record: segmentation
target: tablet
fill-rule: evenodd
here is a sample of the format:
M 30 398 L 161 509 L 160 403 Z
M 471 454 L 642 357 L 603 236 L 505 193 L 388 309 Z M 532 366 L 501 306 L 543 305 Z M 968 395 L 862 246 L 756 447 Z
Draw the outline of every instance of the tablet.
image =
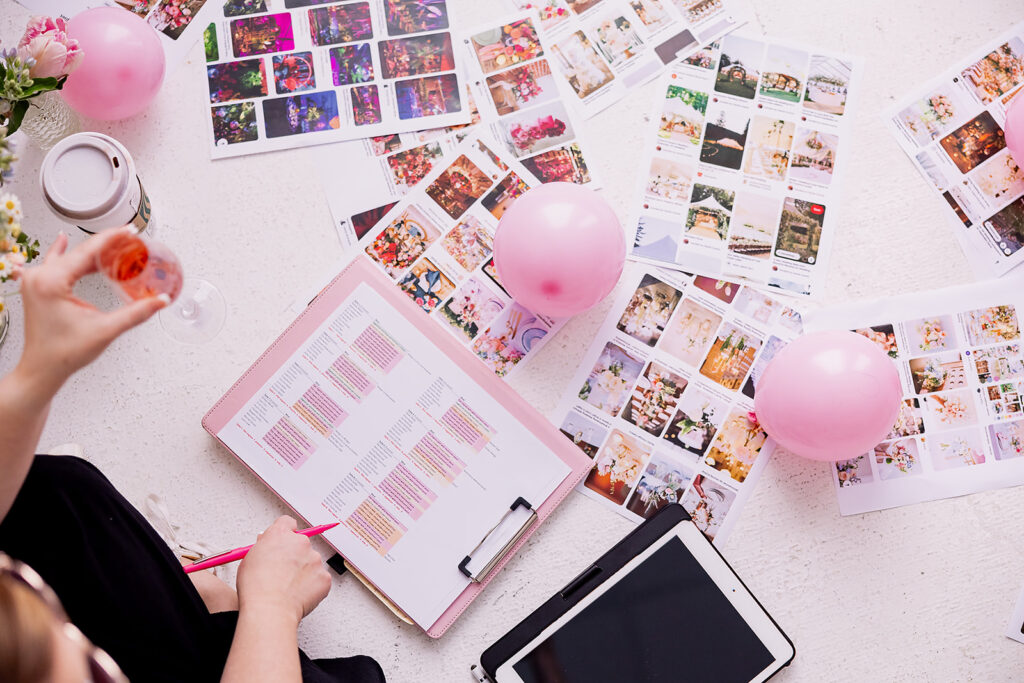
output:
M 792 643 L 681 507 L 673 503 L 650 518 L 482 654 L 480 670 L 495 683 L 593 683 L 631 681 L 765 681 L 788 664 L 796 654 Z

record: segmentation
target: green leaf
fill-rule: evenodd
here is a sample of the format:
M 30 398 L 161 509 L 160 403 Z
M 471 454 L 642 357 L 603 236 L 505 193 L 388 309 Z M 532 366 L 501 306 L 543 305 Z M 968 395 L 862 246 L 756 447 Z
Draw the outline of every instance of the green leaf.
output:
M 25 100 L 20 100 L 14 103 L 8 118 L 7 129 L 8 127 L 8 135 L 11 135 L 18 130 L 28 109 L 29 103 Z
M 30 262 L 37 258 L 40 252 L 38 240 L 33 240 L 31 244 L 28 245 L 27 250 L 26 259 Z
M 41 93 L 51 91 L 57 89 L 58 79 L 51 77 L 34 79 L 32 85 L 23 89 L 23 98 L 31 98 Z

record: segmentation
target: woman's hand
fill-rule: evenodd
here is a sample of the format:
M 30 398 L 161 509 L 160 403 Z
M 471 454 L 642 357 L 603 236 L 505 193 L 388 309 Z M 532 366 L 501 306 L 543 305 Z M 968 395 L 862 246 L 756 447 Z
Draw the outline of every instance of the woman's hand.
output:
M 41 265 L 16 269 L 11 276 L 20 280 L 24 307 L 25 340 L 22 356 L 15 370 L 0 379 L 0 483 L 0 522 L 6 516 L 28 473 L 53 397 L 70 375 L 93 360 L 120 334 L 147 319 L 169 302 L 166 298 L 143 299 L 110 312 L 102 312 L 73 295 L 73 286 L 81 277 L 96 270 L 95 257 L 112 239 L 125 234 L 124 229 L 113 229 L 92 237 L 65 254 L 69 238 L 62 233 L 45 256 Z
M 313 549 L 309 538 L 295 532 L 296 521 L 283 515 L 262 534 L 240 564 L 236 580 L 239 602 L 238 622 L 221 683 L 265 681 L 302 683 L 297 642 L 298 622 L 321 602 L 330 589 L 331 579 L 319 554 Z
M 109 344 L 122 333 L 146 320 L 170 302 L 166 295 L 139 300 L 109 312 L 103 312 L 76 297 L 73 292 L 74 284 L 84 276 L 96 271 L 96 257 L 111 241 L 132 228 L 105 230 L 65 253 L 69 239 L 62 232 L 46 254 L 41 265 L 17 270 L 15 277 L 20 280 L 25 314 L 25 345 L 18 369 L 29 378 L 54 392 L 75 372 L 96 359 Z
M 296 522 L 292 517 L 281 516 L 264 533 L 259 535 L 256 543 L 240 564 L 236 581 L 239 598 L 239 609 L 243 613 L 250 609 L 264 610 L 293 619 L 295 625 L 315 608 L 328 594 L 331 584 L 330 576 L 320 555 L 314 550 L 308 537 L 295 533 Z

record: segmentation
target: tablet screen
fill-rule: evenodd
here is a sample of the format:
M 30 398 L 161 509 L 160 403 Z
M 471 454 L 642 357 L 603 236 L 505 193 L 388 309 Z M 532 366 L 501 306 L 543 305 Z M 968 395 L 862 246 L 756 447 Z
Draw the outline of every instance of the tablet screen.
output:
M 558 681 L 564 683 L 637 680 L 658 681 L 701 680 L 749 681 L 774 662 L 773 656 L 678 537 L 669 540 L 646 560 L 512 666 L 525 683 Z

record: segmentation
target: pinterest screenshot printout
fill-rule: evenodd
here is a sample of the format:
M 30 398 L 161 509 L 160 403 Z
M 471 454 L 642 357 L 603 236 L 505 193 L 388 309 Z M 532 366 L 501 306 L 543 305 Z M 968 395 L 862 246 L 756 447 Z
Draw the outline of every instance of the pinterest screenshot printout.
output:
M 207 27 L 204 37 L 208 75 L 203 94 L 207 106 L 208 136 L 212 159 L 466 123 L 471 119 L 465 96 L 463 51 L 454 49 L 452 29 L 455 22 L 446 0 L 381 0 L 328 4 L 306 0 L 267 0 L 257 3 L 218 0 L 223 15 Z
M 1024 232 L 1024 160 L 1014 160 L 1006 146 L 1003 127 L 1009 102 L 1020 93 L 1024 84 L 1024 21 L 976 51 L 954 67 L 896 105 L 888 114 L 887 126 L 941 201 L 960 243 L 977 276 L 985 278 L 1001 275 L 1019 265 L 1024 259 L 1021 236 Z
M 566 322 L 532 312 L 512 298 L 496 270 L 492 253 L 494 236 L 500 219 L 516 198 L 541 183 L 499 143 L 474 131 L 418 184 L 378 220 L 375 227 L 364 234 L 345 262 L 362 258 L 385 275 L 420 307 L 423 313 L 472 352 L 491 371 L 500 378 L 509 378 Z M 322 280 L 316 292 L 332 280 L 340 269 L 335 267 Z M 302 297 L 302 306 L 313 297 Z
M 324 536 L 353 564 L 426 630 L 470 583 L 457 567 L 520 496 L 536 504 L 547 499 L 569 473 L 569 466 L 551 454 L 535 436 L 443 352 L 425 340 L 415 326 L 363 282 L 216 435 L 311 523 L 342 522 Z
M 1024 484 L 1024 356 L 1022 352 L 1019 311 L 1024 310 L 1024 278 L 1016 277 L 807 313 L 807 330 L 848 329 L 868 337 L 890 356 L 899 373 L 904 395 L 897 420 L 884 440 L 868 453 L 834 464 L 833 473 L 841 514 L 848 515 Z
M 633 259 L 704 275 L 746 281 L 793 294 L 816 296 L 824 289 L 831 246 L 837 230 L 841 171 L 849 153 L 851 94 L 856 91 L 858 70 L 852 57 L 732 33 L 677 64 L 659 81 L 632 218 L 635 237 L 629 254 Z
M 628 0 L 506 0 L 507 4 L 521 10 L 531 10 L 539 20 L 541 30 L 552 45 L 552 60 L 557 76 L 574 92 L 571 102 L 589 118 L 622 98 L 630 95 L 632 90 L 658 76 L 668 64 L 691 55 L 701 47 L 740 27 L 747 21 L 751 11 L 745 0 Z M 509 55 L 520 46 L 519 36 L 514 34 L 505 43 Z
M 1022 590 L 1006 627 L 1005 634 L 1008 638 L 1024 644 L 1024 590 Z
M 672 502 L 682 504 L 699 528 L 714 542 L 727 536 L 775 447 L 757 422 L 753 410 L 754 389 L 768 361 L 802 330 L 800 314 L 788 305 L 751 287 L 647 266 L 625 279 L 634 283 L 618 297 L 578 369 L 556 413 L 560 431 L 595 462 L 580 491 L 611 506 L 621 514 L 639 523 Z
M 417 184 L 477 127 L 483 128 L 542 182 L 571 182 L 595 188 L 600 186 L 582 135 L 581 116 L 571 107 L 571 89 L 553 74 L 550 51 L 530 14 L 521 13 L 461 32 L 455 48 L 466 52 L 468 105 L 472 115 L 471 124 L 406 133 L 396 133 L 319 147 L 314 151 L 318 165 L 330 170 L 320 176 L 341 242 L 347 247 L 362 238 L 391 206 Z

